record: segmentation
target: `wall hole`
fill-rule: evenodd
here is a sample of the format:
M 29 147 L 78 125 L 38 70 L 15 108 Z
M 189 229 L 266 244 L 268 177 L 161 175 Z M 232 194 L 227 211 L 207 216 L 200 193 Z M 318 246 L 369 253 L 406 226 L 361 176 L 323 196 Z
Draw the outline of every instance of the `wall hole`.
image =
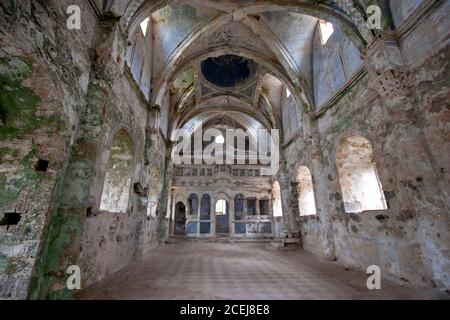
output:
M 21 218 L 21 214 L 19 213 L 4 213 L 2 220 L 0 222 L 0 226 L 7 226 L 16 225 L 20 222 Z
M 49 161 L 47 160 L 39 159 L 35 167 L 35 170 L 39 172 L 47 172 L 49 165 Z

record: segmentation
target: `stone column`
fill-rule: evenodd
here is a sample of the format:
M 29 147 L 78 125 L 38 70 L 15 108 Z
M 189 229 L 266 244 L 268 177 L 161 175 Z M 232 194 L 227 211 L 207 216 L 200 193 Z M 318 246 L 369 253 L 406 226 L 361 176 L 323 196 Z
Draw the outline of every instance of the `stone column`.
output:
M 319 217 L 320 224 L 323 231 L 320 235 L 320 245 L 323 257 L 328 260 L 333 260 L 335 257 L 335 248 L 333 228 L 333 212 L 335 212 L 330 201 L 330 197 L 335 198 L 340 194 L 340 186 L 337 179 L 338 175 L 337 169 L 334 163 L 328 164 L 332 168 L 336 168 L 334 177 L 330 177 L 325 174 L 324 161 L 321 150 L 321 138 L 317 127 L 311 120 L 311 115 L 307 114 L 304 118 L 305 129 L 306 135 L 305 140 L 309 140 L 310 150 L 310 169 L 313 181 L 313 186 L 317 216 Z M 298 196 L 297 198 L 297 208 L 298 206 Z
M 232 200 L 231 198 L 228 205 L 229 209 L 229 213 L 228 211 L 229 217 L 229 232 L 230 236 L 234 236 L 235 234 L 235 228 L 234 219 L 235 211 L 234 213 L 235 208 L 234 201 L 234 197 Z
M 215 207 L 215 203 L 216 199 L 214 198 L 217 196 L 213 195 L 215 196 L 211 196 L 210 215 L 211 234 L 213 236 L 217 235 L 216 234 L 216 222 Z
M 296 225 L 296 222 L 293 215 L 292 205 L 292 201 L 291 182 L 287 174 L 286 169 L 284 161 L 278 173 L 278 180 L 280 185 L 281 197 L 282 208 L 283 214 L 283 221 L 284 229 L 290 234 L 297 233 L 298 229 Z

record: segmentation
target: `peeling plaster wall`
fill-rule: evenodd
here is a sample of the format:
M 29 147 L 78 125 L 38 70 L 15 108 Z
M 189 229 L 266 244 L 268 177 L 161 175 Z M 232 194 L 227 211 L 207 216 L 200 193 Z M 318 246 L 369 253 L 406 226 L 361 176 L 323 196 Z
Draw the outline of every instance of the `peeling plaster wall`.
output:
M 157 244 L 156 234 L 159 222 L 149 205 L 159 201 L 164 182 L 165 146 L 164 139 L 147 128 L 148 102 L 136 82 L 123 66 L 127 44 L 126 39 L 112 18 L 100 29 L 97 18 L 87 1 L 46 1 L 44 7 L 39 0 L 27 1 L 0 1 L 0 81 L 0 104 L 2 119 L 0 126 L 0 214 L 15 212 L 22 214 L 18 225 L 0 226 L 0 299 L 70 298 L 73 294 L 65 288 L 67 266 L 75 264 L 81 267 L 83 288 L 122 268 Z M 120 127 L 129 131 L 134 143 L 134 165 L 127 213 L 99 212 L 100 202 L 112 137 Z M 82 12 L 82 31 L 66 29 L 66 7 L 74 4 L 79 5 Z M 37 172 L 36 167 L 39 158 L 50 162 L 47 172 Z M 148 82 L 142 88 L 148 88 Z
M 0 129 L 0 216 L 7 212 L 22 213 L 19 224 L 11 226 L 0 226 L 0 256 L 6 260 L 6 270 L 0 270 L 0 297 L 6 299 L 22 299 L 27 296 L 34 265 L 38 256 L 45 226 L 48 221 L 48 214 L 52 210 L 54 193 L 57 189 L 60 177 L 64 175 L 69 146 L 73 142 L 78 126 L 80 110 L 89 79 L 90 62 L 87 47 L 92 42 L 94 29 L 84 27 L 85 33 L 79 33 L 74 37 L 59 32 L 58 28 L 66 22 L 59 17 L 64 16 L 63 9 L 68 6 L 68 1 L 49 1 L 49 5 L 45 8 L 35 1 L 3 1 L 0 5 L 0 40 L 2 44 L 0 52 L 1 102 L 0 108 L 4 119 Z M 39 158 L 50 162 L 47 172 L 38 172 L 34 169 Z M 83 1 L 73 1 L 69 4 L 78 4 L 85 9 Z M 84 11 L 87 20 L 92 17 L 89 10 Z
M 316 197 L 317 216 L 296 218 L 302 237 L 304 248 L 318 255 L 337 260 L 346 266 L 364 270 L 370 265 L 379 265 L 384 276 L 400 282 L 406 282 L 429 287 L 450 288 L 450 244 L 448 232 L 450 228 L 448 186 L 449 179 L 448 142 L 449 118 L 448 114 L 449 88 L 448 81 L 450 53 L 447 40 L 431 43 L 415 41 L 403 54 L 412 64 L 408 64 L 391 80 L 388 75 L 389 71 L 383 76 L 386 80 L 380 88 L 370 75 L 366 75 L 337 100 L 328 110 L 311 121 L 311 127 L 305 131 L 303 136 L 286 147 L 287 176 L 292 176 L 296 167 L 305 164 L 311 167 Z M 389 210 L 363 212 L 359 214 L 345 213 L 336 164 L 336 153 L 342 139 L 354 135 L 362 135 L 370 141 L 374 150 L 374 158 Z M 442 39 L 448 39 L 448 31 L 437 30 L 436 22 L 443 19 L 446 10 L 439 10 L 428 20 L 416 29 L 417 34 L 411 33 L 402 43 L 413 43 L 411 39 L 441 32 Z M 396 86 L 404 80 L 405 89 Z M 290 198 L 296 194 L 291 189 Z M 371 63 L 378 63 L 372 58 Z
M 169 57 L 193 30 L 217 16 L 216 10 L 184 5 L 169 6 L 153 17 L 155 23 L 146 38 L 137 36 L 145 57 L 156 51 L 155 59 L 144 59 L 133 74 L 124 66 L 128 40 L 113 16 L 104 17 L 101 26 L 88 1 L 48 1 L 2 0 L 0 7 L 0 213 L 22 213 L 18 225 L 0 227 L 0 299 L 70 298 L 74 294 L 65 288 L 67 266 L 75 264 L 81 266 L 83 287 L 90 285 L 139 258 L 169 236 L 173 166 L 168 157 L 169 144 L 165 140 L 168 122 L 172 120 L 169 97 L 160 110 L 147 102 L 148 98 Z M 359 79 L 317 113 L 303 114 L 300 130 L 294 139 L 286 144 L 280 177 L 282 216 L 277 218 L 277 232 L 301 233 L 304 249 L 354 268 L 363 269 L 372 264 L 381 265 L 384 276 L 421 285 L 449 288 L 450 230 L 448 190 L 450 163 L 448 152 L 449 97 L 448 0 L 414 29 L 401 30 L 400 48 L 404 66 L 397 66 L 393 54 L 390 62 L 394 69 L 374 76 L 371 64 L 383 64 L 383 52 L 366 57 L 366 69 Z M 307 80 L 312 76 L 318 107 L 335 94 L 363 63 L 356 48 L 339 28 L 323 49 L 316 29 L 313 62 L 314 74 L 311 75 L 311 59 L 307 55 L 314 25 L 308 23 L 308 35 L 300 40 L 292 34 L 282 35 L 282 26 L 265 14 L 263 20 L 272 26 Z M 336 164 L 336 154 L 341 140 L 355 133 L 369 139 L 374 151 L 375 161 L 389 210 L 350 214 L 345 212 Z M 134 144 L 134 162 L 128 206 L 125 213 L 99 211 L 112 137 L 121 127 L 129 132 Z M 184 52 L 192 56 L 212 46 L 231 45 L 265 53 L 267 60 L 275 60 L 274 54 L 263 40 L 252 41 L 252 31 L 241 22 L 230 22 L 210 33 L 199 33 L 200 41 Z M 303 164 L 311 170 L 317 212 L 315 216 L 299 217 L 295 172 Z M 391 1 L 395 20 L 405 26 L 419 2 Z M 67 31 L 65 8 L 75 3 L 82 8 L 82 31 Z M 46 173 L 35 170 L 39 159 L 50 161 Z M 118 3 L 106 9 L 116 13 L 123 10 Z M 326 80 L 327 72 L 334 73 L 336 77 Z M 339 58 L 344 62 L 344 67 L 335 66 Z M 162 129 L 153 127 L 159 120 Z M 132 58 L 127 58 L 133 71 Z

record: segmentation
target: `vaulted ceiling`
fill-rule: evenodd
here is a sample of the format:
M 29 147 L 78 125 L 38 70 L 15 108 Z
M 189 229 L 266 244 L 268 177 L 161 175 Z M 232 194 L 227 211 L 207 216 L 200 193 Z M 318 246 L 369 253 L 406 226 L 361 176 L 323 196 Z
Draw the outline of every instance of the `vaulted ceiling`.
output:
M 312 60 L 313 42 L 318 19 L 328 20 L 345 32 L 361 51 L 374 40 L 374 35 L 366 26 L 361 1 L 343 0 L 311 1 L 303 0 L 292 1 L 276 0 L 269 1 L 239 0 L 159 0 L 105 1 L 97 0 L 104 10 L 122 17 L 122 24 L 131 34 L 138 31 L 141 22 L 149 16 L 152 22 L 152 49 L 153 59 L 151 100 L 161 106 L 170 92 L 170 121 L 173 128 L 191 125 L 193 120 L 209 120 L 227 113 L 238 122 L 254 127 L 281 128 L 281 105 L 286 89 L 293 93 L 300 110 L 314 109 Z M 229 72 L 235 72 L 239 78 L 239 71 L 214 70 L 216 79 L 212 80 L 203 64 L 235 56 L 251 67 L 250 74 L 242 81 L 230 87 L 233 80 Z

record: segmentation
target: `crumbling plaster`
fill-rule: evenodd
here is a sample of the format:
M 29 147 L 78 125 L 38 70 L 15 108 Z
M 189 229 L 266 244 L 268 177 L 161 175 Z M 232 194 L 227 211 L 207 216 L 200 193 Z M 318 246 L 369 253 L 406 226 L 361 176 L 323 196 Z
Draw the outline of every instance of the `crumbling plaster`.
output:
M 448 88 L 445 84 L 448 73 L 448 40 L 436 43 L 432 48 L 428 47 L 426 59 L 416 59 L 415 63 L 393 64 L 386 54 L 379 51 L 390 47 L 382 44 L 369 51 L 367 58 L 369 73 L 330 104 L 331 108 L 311 115 L 311 128 L 306 127 L 302 138 L 286 147 L 288 175 L 300 164 L 311 164 L 319 215 L 308 217 L 296 217 L 305 248 L 320 255 L 329 252 L 329 259 L 336 259 L 345 265 L 362 269 L 374 264 L 381 266 L 384 274 L 396 280 L 427 286 L 449 287 L 448 233 L 449 223 L 448 212 L 449 206 L 447 184 L 448 169 L 444 162 L 447 156 L 443 154 L 448 126 L 448 118 L 443 104 L 448 100 Z M 336 165 L 336 153 L 342 139 L 354 135 L 364 136 L 371 142 L 375 161 L 388 205 L 388 210 L 351 214 L 345 213 Z M 407 52 L 402 51 L 403 56 L 417 55 L 423 58 L 425 47 L 416 42 L 417 47 L 409 47 Z M 426 28 L 434 35 L 434 24 L 418 25 L 419 30 Z M 437 11 L 430 21 L 442 21 L 440 17 L 444 11 Z M 423 119 L 434 119 L 433 124 Z M 373 72 L 373 64 L 379 68 Z M 432 83 L 433 87 L 426 85 Z
M 183 22 L 191 32 L 181 31 L 172 25 L 176 37 L 159 46 L 165 54 L 159 54 L 147 46 L 143 77 L 139 80 L 126 63 L 126 54 L 141 21 L 173 1 L 99 1 L 97 8 L 86 1 L 5 1 L 0 1 L 0 66 L 2 122 L 0 126 L 0 213 L 17 212 L 22 214 L 18 225 L 0 228 L 0 265 L 6 264 L 0 275 L 0 297 L 8 299 L 69 298 L 74 294 L 65 287 L 67 267 L 76 263 L 82 268 L 85 286 L 95 283 L 139 258 L 168 237 L 172 231 L 173 190 L 181 190 L 175 199 L 186 197 L 191 190 L 177 184 L 169 153 L 174 144 L 167 141 L 170 131 L 200 115 L 203 108 L 216 107 L 221 112 L 247 113 L 236 117 L 249 127 L 283 128 L 278 100 L 269 94 L 270 115 L 259 109 L 258 102 L 266 71 L 281 81 L 281 93 L 288 86 L 294 96 L 302 121 L 296 133 L 282 144 L 281 168 L 277 176 L 264 182 L 259 191 L 268 197 L 274 179 L 280 183 L 283 216 L 276 218 L 274 229 L 301 238 L 305 249 L 327 259 L 335 259 L 349 267 L 364 269 L 369 265 L 379 264 L 387 278 L 430 287 L 449 288 L 449 168 L 447 132 L 448 126 L 448 1 L 423 1 L 420 6 L 392 8 L 398 31 L 386 29 L 379 37 L 367 28 L 361 8 L 349 0 L 293 4 L 289 1 L 195 1 L 188 6 L 205 6 L 199 11 L 211 13 Z M 270 21 L 260 22 L 258 16 L 267 11 L 286 12 L 298 18 L 306 14 L 331 21 L 340 27 L 335 35 L 354 56 L 358 50 L 363 53 L 363 60 L 354 60 L 346 79 L 324 99 L 315 98 L 315 61 L 303 64 L 301 56 L 289 51 L 295 47 L 291 39 L 276 39 Z M 256 61 L 262 70 L 255 81 L 256 92 L 253 101 L 240 99 L 241 110 L 223 102 L 225 94 L 188 104 L 179 117 L 174 116 L 173 104 L 167 90 L 179 74 L 190 68 L 195 68 L 194 86 L 198 78 L 198 64 L 205 58 L 223 54 L 237 54 Z M 371 143 L 375 162 L 388 206 L 387 210 L 353 214 L 345 213 L 336 162 L 336 154 L 342 140 L 353 135 L 363 136 Z M 134 163 L 128 207 L 123 213 L 100 211 L 100 204 L 111 143 L 115 133 L 122 128 L 129 132 L 134 144 Z M 315 216 L 299 217 L 295 185 L 295 172 L 302 164 L 311 170 L 317 212 Z M 65 8 L 70 4 L 79 4 L 83 13 L 82 31 L 68 31 L 65 27 Z M 313 51 L 314 28 L 310 25 L 310 33 L 299 46 Z M 48 172 L 37 172 L 34 167 L 39 159 L 49 160 Z M 229 187 L 216 190 L 218 195 L 226 194 L 231 205 L 234 195 Z M 210 34 L 220 34 L 219 41 L 210 48 Z M 249 46 L 251 31 L 257 39 L 253 47 Z M 242 189 L 248 197 L 253 192 L 250 185 Z M 198 195 L 208 192 L 208 188 L 198 187 Z M 203 120 L 218 116 L 215 111 Z M 173 5 L 186 7 L 182 0 Z

